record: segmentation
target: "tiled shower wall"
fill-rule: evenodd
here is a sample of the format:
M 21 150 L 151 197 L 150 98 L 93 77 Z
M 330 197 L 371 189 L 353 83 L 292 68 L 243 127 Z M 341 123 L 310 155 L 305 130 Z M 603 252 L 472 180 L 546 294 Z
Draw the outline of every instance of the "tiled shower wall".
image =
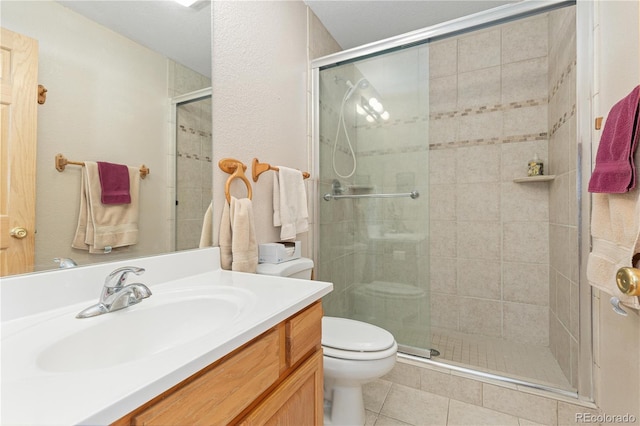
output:
M 561 9 L 551 14 L 549 20 L 549 98 L 549 173 L 557 175 L 550 187 L 549 234 L 550 252 L 549 299 L 550 313 L 549 318 L 550 348 L 565 375 L 573 386 L 577 388 L 578 372 L 579 329 L 578 264 L 578 225 L 576 181 L 577 156 L 576 133 L 576 40 L 575 7 Z
M 430 46 L 430 172 L 431 292 L 432 324 L 434 328 L 497 337 L 524 343 L 546 346 L 549 341 L 549 183 L 514 183 L 513 179 L 527 176 L 527 162 L 537 154 L 548 167 L 548 76 L 548 15 L 544 14 L 434 43 Z
M 168 152 L 169 170 L 173 174 L 168 181 L 177 186 L 170 188 L 169 206 L 172 212 L 169 222 L 170 235 L 174 235 L 174 246 L 176 250 L 195 248 L 199 247 L 204 214 L 212 199 L 212 122 L 211 99 L 186 104 L 178 108 L 177 117 L 170 117 L 177 123 L 176 145 Z M 212 86 L 209 78 L 170 60 L 169 65 L 169 96 L 172 97 Z

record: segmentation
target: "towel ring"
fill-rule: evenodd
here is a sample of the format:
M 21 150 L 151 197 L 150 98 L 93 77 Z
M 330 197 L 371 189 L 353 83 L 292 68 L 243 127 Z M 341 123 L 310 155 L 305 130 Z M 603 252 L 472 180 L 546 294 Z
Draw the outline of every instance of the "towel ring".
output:
M 247 167 L 247 166 L 238 160 L 230 158 L 224 158 L 219 161 L 219 168 L 225 172 L 232 175 L 227 180 L 225 184 L 225 196 L 228 203 L 231 203 L 230 186 L 232 181 L 237 178 L 241 179 L 245 184 L 247 188 L 247 198 L 252 200 L 252 188 L 249 180 L 244 173 Z

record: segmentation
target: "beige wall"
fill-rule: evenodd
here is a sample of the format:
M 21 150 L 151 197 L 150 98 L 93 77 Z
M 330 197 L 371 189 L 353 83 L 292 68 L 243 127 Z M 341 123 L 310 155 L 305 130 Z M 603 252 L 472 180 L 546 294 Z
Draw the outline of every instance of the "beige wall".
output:
M 308 58 L 329 53 L 337 47 L 321 24 L 307 9 L 302 1 L 262 1 L 250 2 L 223 1 L 213 3 L 213 141 L 214 243 L 218 242 L 218 230 L 224 198 L 223 188 L 229 175 L 218 169 L 218 160 L 232 156 L 248 165 L 246 172 L 250 180 L 251 162 L 254 157 L 265 162 L 309 171 L 310 122 L 308 111 L 310 88 L 308 72 Z M 261 174 L 258 183 L 253 183 L 253 206 L 257 239 L 259 243 L 279 240 L 279 229 L 272 225 L 273 208 L 272 199 L 273 172 Z M 232 196 L 245 197 L 246 190 L 240 182 L 235 182 L 231 187 Z M 298 238 L 303 241 L 303 254 L 309 255 L 311 242 L 307 234 L 299 234 Z M 308 194 L 312 193 L 312 182 L 307 181 Z
M 633 414 L 640 423 L 640 314 L 628 308 L 629 316 L 623 317 L 614 313 L 609 303 L 610 296 L 596 290 L 594 300 L 594 327 L 595 399 L 601 411 L 608 414 Z M 594 24 L 593 33 L 596 53 L 594 67 L 595 74 L 592 110 L 593 118 L 601 116 L 606 118 L 611 107 L 640 83 L 640 4 L 637 0 L 621 1 L 607 1 L 601 0 L 593 3 L 594 11 Z M 601 132 L 593 133 L 593 152 L 595 156 Z

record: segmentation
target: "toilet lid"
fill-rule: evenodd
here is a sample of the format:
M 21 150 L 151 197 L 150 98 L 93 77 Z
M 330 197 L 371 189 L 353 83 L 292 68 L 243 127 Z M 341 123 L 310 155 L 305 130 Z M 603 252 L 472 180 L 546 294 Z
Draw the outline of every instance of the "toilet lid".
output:
M 363 352 L 370 352 L 383 351 L 390 348 L 395 344 L 395 340 L 392 334 L 385 330 L 374 325 L 363 322 L 343 318 L 329 317 L 323 317 L 322 322 L 322 346 L 346 351 Z

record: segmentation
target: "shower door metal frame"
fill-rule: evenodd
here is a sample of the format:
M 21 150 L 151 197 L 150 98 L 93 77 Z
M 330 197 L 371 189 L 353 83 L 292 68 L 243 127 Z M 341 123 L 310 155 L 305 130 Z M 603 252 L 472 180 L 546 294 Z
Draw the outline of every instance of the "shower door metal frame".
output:
M 315 184 L 312 191 L 314 224 L 313 257 L 316 263 L 319 246 L 319 211 L 320 196 L 318 191 L 319 167 L 319 106 L 320 70 L 349 63 L 401 49 L 407 48 L 466 32 L 569 6 L 576 6 L 577 73 L 576 81 L 576 127 L 578 151 L 577 159 L 576 198 L 579 207 L 578 230 L 578 255 L 580 299 L 580 350 L 578 367 L 579 385 L 577 393 L 557 389 L 555 393 L 591 402 L 594 394 L 593 386 L 592 291 L 586 279 L 586 264 L 590 246 L 590 214 L 591 198 L 585 191 L 590 175 L 592 163 L 591 134 L 591 96 L 593 92 L 593 72 L 590 65 L 593 61 L 593 37 L 590 31 L 593 23 L 593 12 L 591 2 L 578 2 L 574 0 L 550 0 L 544 2 L 525 0 L 519 3 L 509 4 L 368 44 L 315 59 L 310 62 L 311 90 L 310 108 L 312 137 L 311 168 Z M 536 384 L 518 381 L 522 385 L 541 389 Z M 437 363 L 425 358 L 424 362 Z M 506 382 L 514 380 L 504 376 Z M 554 393 L 553 388 L 543 388 Z M 491 377 L 500 380 L 500 375 Z M 410 360 L 416 357 L 407 356 Z

